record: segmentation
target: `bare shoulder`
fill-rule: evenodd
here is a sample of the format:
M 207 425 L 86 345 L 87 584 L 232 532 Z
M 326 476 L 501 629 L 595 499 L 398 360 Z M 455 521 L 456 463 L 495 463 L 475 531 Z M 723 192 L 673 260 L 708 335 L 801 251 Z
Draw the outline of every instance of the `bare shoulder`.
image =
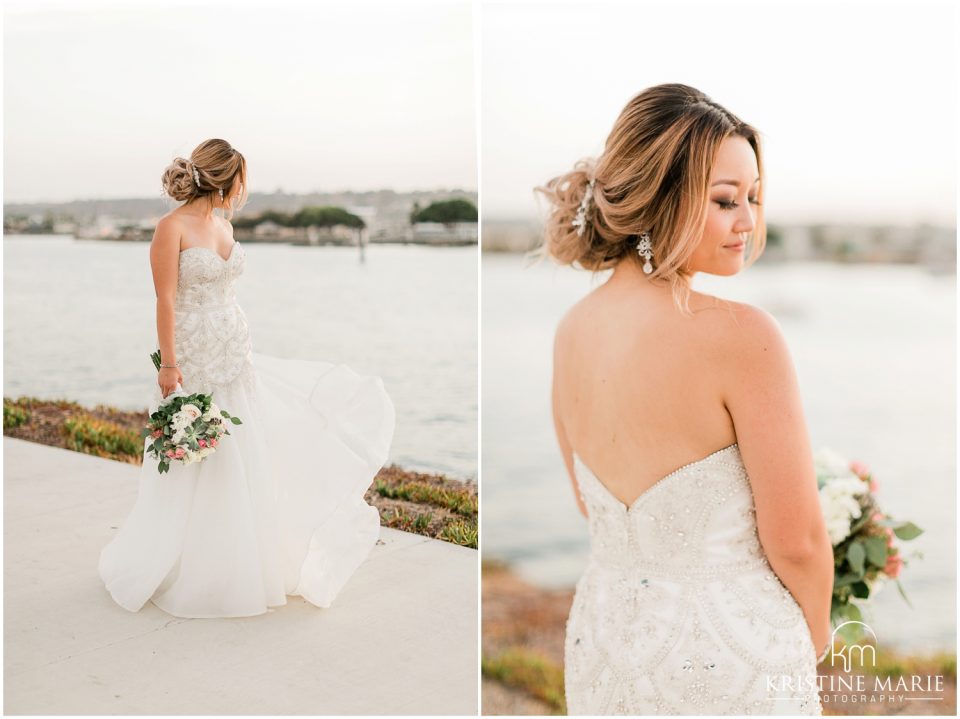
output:
M 180 225 L 182 222 L 182 218 L 180 214 L 177 210 L 178 208 L 169 211 L 158 220 L 158 227 L 160 223 Z
M 730 306 L 716 315 L 716 320 L 711 326 L 721 364 L 727 370 L 727 377 L 733 380 L 733 386 L 754 385 L 764 377 L 772 381 L 783 380 L 794 373 L 793 364 L 785 336 L 779 321 L 767 310 L 745 303 L 725 301 Z
M 589 313 L 592 302 L 592 294 L 588 294 L 572 305 L 564 314 L 558 322 L 555 333 L 555 350 L 559 350 L 575 341 L 579 335 L 583 321 Z
M 166 247 L 175 245 L 179 251 L 181 235 L 184 233 L 184 224 L 183 219 L 178 213 L 171 211 L 158 220 L 155 228 L 154 239 L 154 245 L 159 243 L 161 247 Z
M 736 346 L 742 346 L 760 348 L 785 342 L 780 322 L 768 311 L 750 304 L 724 300 L 726 307 L 718 313 L 715 325 L 723 336 Z
M 168 213 L 160 218 L 157 222 L 152 244 L 162 249 L 168 247 L 176 246 L 179 249 L 180 236 L 182 227 L 181 220 L 178 216 L 172 213 Z
M 719 337 L 732 341 L 737 341 L 745 338 L 762 339 L 782 335 L 779 323 L 774 316 L 764 309 L 745 303 L 696 292 L 691 292 L 690 309 L 698 319 L 705 320 L 700 323 L 707 331 L 715 332 Z

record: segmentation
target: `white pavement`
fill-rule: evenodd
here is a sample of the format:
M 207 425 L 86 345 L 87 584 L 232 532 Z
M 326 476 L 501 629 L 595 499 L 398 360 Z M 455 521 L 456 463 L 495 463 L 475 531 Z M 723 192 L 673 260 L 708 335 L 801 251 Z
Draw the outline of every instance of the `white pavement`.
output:
M 327 610 L 319 608 L 291 595 L 287 604 L 255 617 L 232 619 L 180 619 L 165 613 L 150 602 L 134 614 L 115 604 L 97 575 L 99 553 L 131 509 L 137 493 L 138 467 L 4 436 L 4 715 L 43 714 L 237 715 L 412 714 L 476 715 L 478 706 L 477 550 L 381 527 L 381 541 Z

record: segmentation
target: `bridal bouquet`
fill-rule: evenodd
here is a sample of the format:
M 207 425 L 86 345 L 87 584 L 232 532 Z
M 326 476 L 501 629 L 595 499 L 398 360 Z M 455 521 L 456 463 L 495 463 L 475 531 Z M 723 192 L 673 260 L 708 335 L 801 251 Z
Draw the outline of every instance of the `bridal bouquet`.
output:
M 815 453 L 814 458 L 821 506 L 833 547 L 835 560 L 835 574 L 831 614 L 831 619 L 836 626 L 847 620 L 863 620 L 855 600 L 866 600 L 888 579 L 894 580 L 905 601 L 909 602 L 898 578 L 906 562 L 900 554 L 897 539 L 907 541 L 919 536 L 924 531 L 910 521 L 897 521 L 882 511 L 874 495 L 878 488 L 877 482 L 864 463 L 849 461 L 832 450 L 824 448 Z
M 226 419 L 235 424 L 242 424 L 240 419 L 219 408 L 213 401 L 211 394 L 196 393 L 188 395 L 178 389 L 171 393 L 159 403 L 157 411 L 152 413 L 146 426 L 141 433 L 143 439 L 150 437 L 154 439 L 147 450 L 154 459 L 158 459 L 158 473 L 168 472 L 172 461 L 181 461 L 185 465 L 200 461 L 214 452 L 222 436 L 231 434 L 226 427 Z M 161 363 L 159 350 L 150 356 L 158 370 Z

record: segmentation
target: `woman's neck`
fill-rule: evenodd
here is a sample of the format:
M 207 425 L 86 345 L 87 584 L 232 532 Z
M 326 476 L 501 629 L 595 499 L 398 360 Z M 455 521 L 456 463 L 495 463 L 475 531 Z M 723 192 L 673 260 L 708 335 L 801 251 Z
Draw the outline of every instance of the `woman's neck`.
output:
M 180 209 L 181 212 L 202 219 L 208 220 L 214 218 L 215 207 L 211 204 L 204 206 L 197 202 L 184 204 Z
M 629 287 L 636 291 L 641 291 L 651 295 L 662 296 L 672 302 L 672 291 L 669 285 L 661 279 L 652 279 L 644 272 L 640 263 L 631 257 L 626 257 L 614 267 L 612 275 L 608 281 L 612 286 L 621 287 Z M 685 282 L 690 283 L 693 277 L 687 277 Z

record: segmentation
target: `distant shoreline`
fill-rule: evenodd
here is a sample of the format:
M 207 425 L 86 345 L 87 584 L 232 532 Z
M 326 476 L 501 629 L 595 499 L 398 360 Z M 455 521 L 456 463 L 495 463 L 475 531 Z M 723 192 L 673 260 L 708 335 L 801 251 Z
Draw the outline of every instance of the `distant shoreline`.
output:
M 270 239 L 259 237 L 242 230 L 234 230 L 235 239 L 246 244 L 281 245 L 323 247 L 336 246 L 358 248 L 356 242 L 326 239 L 313 243 L 299 239 Z M 37 232 L 20 232 L 4 236 L 7 238 L 20 237 L 41 237 L 70 239 L 80 242 L 150 243 L 152 236 L 140 233 L 136 236 L 78 237 L 71 233 Z M 466 247 L 479 245 L 477 240 L 447 240 L 433 241 L 397 239 L 380 240 L 376 239 L 365 242 L 364 247 L 396 245 L 412 245 L 434 247 Z
M 90 409 L 68 400 L 46 400 L 30 397 L 4 398 L 4 435 L 139 466 L 143 460 L 143 441 L 138 434 L 148 418 L 148 411 L 128 411 L 101 404 Z M 418 472 L 390 464 L 381 468 L 363 498 L 380 512 L 381 525 L 438 539 L 474 549 L 478 549 L 478 491 L 476 481 L 454 479 L 443 474 Z

